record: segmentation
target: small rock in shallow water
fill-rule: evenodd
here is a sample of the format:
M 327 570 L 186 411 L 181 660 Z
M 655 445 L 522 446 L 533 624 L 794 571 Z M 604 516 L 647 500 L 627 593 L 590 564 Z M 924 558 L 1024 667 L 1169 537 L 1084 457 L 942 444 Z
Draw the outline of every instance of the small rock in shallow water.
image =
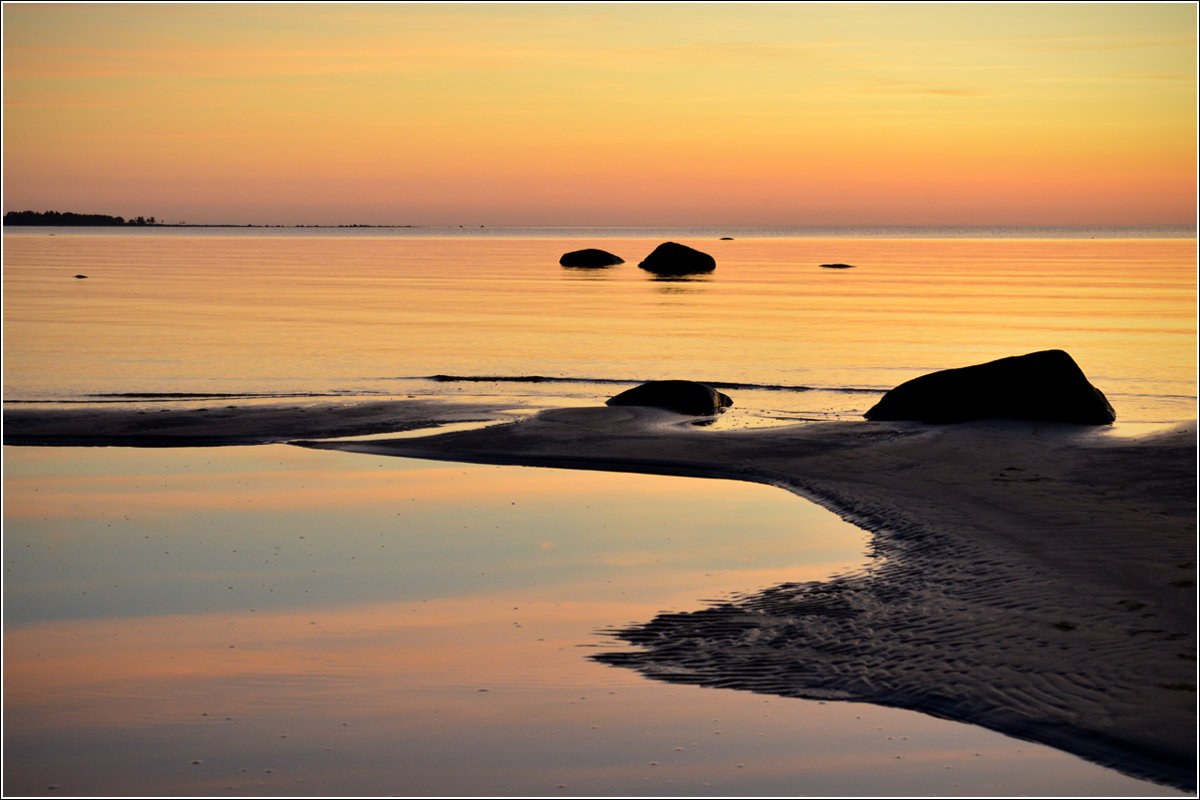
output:
M 659 275 L 675 276 L 714 271 L 716 264 L 715 259 L 710 255 L 690 247 L 673 242 L 667 242 L 660 245 L 640 263 L 639 267 Z
M 560 265 L 566 267 L 580 267 L 593 268 L 610 266 L 624 263 L 623 259 L 616 255 L 600 249 L 589 248 L 563 254 L 560 258 Z
M 693 416 L 711 416 L 722 412 L 724 408 L 733 406 L 731 398 L 707 385 L 695 382 L 682 380 L 664 380 L 647 382 L 619 394 L 606 401 L 607 406 L 645 406 L 659 408 Z

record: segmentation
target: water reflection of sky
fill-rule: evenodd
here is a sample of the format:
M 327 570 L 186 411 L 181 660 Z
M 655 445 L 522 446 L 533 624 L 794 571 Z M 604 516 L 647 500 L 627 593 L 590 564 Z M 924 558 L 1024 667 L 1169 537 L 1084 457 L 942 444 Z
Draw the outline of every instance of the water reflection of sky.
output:
M 587 654 L 620 646 L 595 632 L 674 608 L 699 608 L 705 599 L 791 580 L 816 579 L 863 564 L 865 534 L 824 511 L 771 487 L 713 481 L 421 462 L 274 446 L 191 450 L 5 448 L 5 789 L 16 794 L 634 794 L 1128 793 L 1155 788 L 1040 747 L 910 713 L 661 684 L 587 660 Z
M 12 624 L 51 619 L 319 607 L 390 600 L 405 601 L 558 588 L 563 599 L 629 596 L 649 603 L 694 602 L 709 594 L 765 586 L 777 580 L 819 578 L 861 562 L 866 542 L 862 531 L 776 488 L 730 482 L 411 461 L 332 453 L 318 454 L 282 447 L 159 451 L 105 450 L 15 450 L 6 463 L 7 621 Z

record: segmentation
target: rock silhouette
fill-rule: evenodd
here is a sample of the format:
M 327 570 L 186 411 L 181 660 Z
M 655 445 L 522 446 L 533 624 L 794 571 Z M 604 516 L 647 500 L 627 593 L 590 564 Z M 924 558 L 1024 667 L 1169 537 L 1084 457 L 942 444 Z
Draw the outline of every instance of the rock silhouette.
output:
M 989 418 L 1014 419 L 1100 425 L 1113 423 L 1116 415 L 1103 393 L 1091 384 L 1071 356 L 1062 350 L 1046 350 L 966 367 L 930 373 L 901 384 L 885 394 L 881 400 L 864 415 L 868 420 L 910 420 L 931 423 L 950 423 Z
M 832 269 L 845 269 L 854 268 L 854 265 L 847 264 L 843 263 L 831 263 L 827 264 L 823 264 L 819 265 L 823 268 Z
M 707 385 L 685 380 L 665 380 L 647 382 L 619 394 L 606 401 L 607 406 L 646 406 L 660 408 L 687 415 L 702 416 L 710 416 L 720 413 L 725 408 L 733 405 L 731 398 Z
M 661 244 L 638 265 L 641 268 L 659 275 L 682 275 L 709 272 L 715 270 L 716 262 L 712 256 L 690 247 L 673 242 L 666 242 Z
M 624 259 L 601 249 L 589 248 L 563 254 L 560 258 L 560 265 L 566 267 L 584 267 L 591 268 L 611 266 L 624 263 Z

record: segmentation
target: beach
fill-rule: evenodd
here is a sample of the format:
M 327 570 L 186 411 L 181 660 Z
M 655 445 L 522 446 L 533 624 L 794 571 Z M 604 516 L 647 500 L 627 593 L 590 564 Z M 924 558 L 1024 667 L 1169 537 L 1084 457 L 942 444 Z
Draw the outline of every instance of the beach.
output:
M 1001 421 L 935 426 L 912 423 L 836 422 L 731 430 L 698 426 L 695 419 L 644 407 L 547 409 L 515 419 L 500 409 L 399 402 L 353 411 L 343 404 L 262 407 L 238 424 L 216 423 L 206 433 L 195 412 L 96 411 L 88 435 L 52 414 L 6 415 L 5 443 L 165 445 L 179 432 L 191 443 L 225 444 L 279 440 L 268 433 L 308 431 L 302 446 L 380 456 L 730 479 L 775 485 L 807 498 L 871 532 L 869 567 L 827 580 L 781 583 L 695 611 L 665 613 L 609 633 L 635 647 L 593 657 L 665 681 L 791 697 L 869 702 L 966 722 L 1064 750 L 1129 774 L 1189 791 L 1195 786 L 1196 428 L 1192 422 L 1131 433 L 1093 427 Z M 426 435 L 329 440 L 322 437 L 378 434 L 389 424 L 399 430 L 445 424 L 470 428 Z
M 338 794 L 1105 795 L 1188 793 L 1195 780 L 1195 230 L 307 229 L 146 228 L 139 231 L 5 229 L 5 790 L 89 794 Z M 1118 414 L 1111 427 L 981 422 L 944 426 L 866 421 L 862 415 L 892 387 L 926 373 L 1049 348 L 1066 350 Z M 604 401 L 651 378 L 705 382 L 734 399 L 718 417 L 694 419 Z M 702 275 L 660 279 L 635 265 L 664 240 L 712 253 L 718 268 Z M 627 263 L 595 270 L 560 267 L 562 254 L 598 244 Z
M 669 413 L 620 407 L 545 412 L 517 424 L 408 442 L 317 445 L 380 454 L 731 478 L 772 483 L 808 497 L 871 531 L 880 564 L 867 574 L 825 585 L 786 585 L 700 613 L 666 616 L 620 633 L 646 651 L 614 660 L 663 679 L 788 695 L 866 700 L 972 722 L 1062 748 L 1130 772 L 1188 788 L 1195 786 L 1195 563 L 1196 424 L 1126 438 L 1078 426 L 1009 422 L 934 427 L 914 424 L 830 423 L 765 431 L 709 432 Z
M 2 256 L 3 796 L 658 797 L 1197 796 L 1198 369 L 1195 4 L 541 4 L 189 5 L 3 3 L 5 120 Z

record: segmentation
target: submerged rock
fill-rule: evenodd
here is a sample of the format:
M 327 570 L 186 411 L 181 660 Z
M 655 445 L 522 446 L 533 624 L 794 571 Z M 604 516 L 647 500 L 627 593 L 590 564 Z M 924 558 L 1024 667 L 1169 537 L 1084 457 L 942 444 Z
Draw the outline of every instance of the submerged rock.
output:
M 560 265 L 566 267 L 586 267 L 590 268 L 611 266 L 624 263 L 624 259 L 601 249 L 589 248 L 566 253 L 560 257 Z
M 640 268 L 661 275 L 681 275 L 714 271 L 716 264 L 715 260 L 711 255 L 684 245 L 673 242 L 666 242 L 661 244 L 639 264 Z
M 949 423 L 988 418 L 1001 418 L 1085 424 L 1109 424 L 1115 421 L 1115 412 L 1101 391 L 1092 385 L 1070 355 L 1061 350 L 1047 350 L 966 367 L 935 372 L 913 379 L 892 389 L 863 416 L 870 420 L 911 420 L 932 423 Z
M 660 408 L 683 414 L 698 416 L 711 416 L 722 412 L 724 408 L 733 406 L 731 398 L 707 385 L 685 380 L 664 380 L 647 382 L 614 396 L 605 403 L 609 406 L 646 406 Z

